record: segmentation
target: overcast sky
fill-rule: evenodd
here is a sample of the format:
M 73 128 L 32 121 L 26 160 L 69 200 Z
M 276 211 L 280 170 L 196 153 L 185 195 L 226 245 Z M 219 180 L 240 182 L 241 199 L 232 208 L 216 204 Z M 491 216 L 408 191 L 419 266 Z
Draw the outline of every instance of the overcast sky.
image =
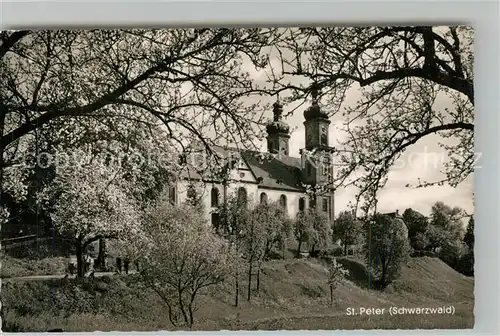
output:
M 391 169 L 386 187 L 379 194 L 378 212 L 393 212 L 397 210 L 401 213 L 407 208 L 411 208 L 429 216 L 433 203 L 441 201 L 448 205 L 461 207 L 469 213 L 473 213 L 473 179 L 472 175 L 457 187 L 453 188 L 448 185 L 414 189 L 405 187 L 408 183 L 417 185 L 419 177 L 422 181 L 438 181 L 444 179 L 445 175 L 440 171 L 444 168 L 442 162 L 447 160 L 447 154 L 437 145 L 444 139 L 437 135 L 431 135 L 422 139 L 406 151 L 396 166 Z M 290 140 L 290 155 L 300 157 L 299 149 L 304 147 L 305 141 L 303 122 L 303 110 L 310 105 L 305 104 L 292 115 L 285 120 L 293 129 Z M 335 213 L 346 210 L 349 202 L 354 202 L 355 189 L 344 189 L 338 191 L 336 195 Z M 335 116 L 330 126 L 330 145 L 334 147 L 345 135 L 341 130 L 343 121 Z M 347 95 L 346 105 L 354 104 L 359 97 L 358 91 L 354 89 Z M 249 66 L 248 70 L 253 72 L 254 80 L 261 82 L 265 81 L 265 72 L 258 73 Z M 447 101 L 438 101 L 435 108 L 442 111 L 446 107 Z M 292 108 L 284 106 L 284 115 Z M 263 151 L 267 150 L 264 140 L 261 147 Z M 272 111 L 268 111 L 268 116 L 272 119 Z

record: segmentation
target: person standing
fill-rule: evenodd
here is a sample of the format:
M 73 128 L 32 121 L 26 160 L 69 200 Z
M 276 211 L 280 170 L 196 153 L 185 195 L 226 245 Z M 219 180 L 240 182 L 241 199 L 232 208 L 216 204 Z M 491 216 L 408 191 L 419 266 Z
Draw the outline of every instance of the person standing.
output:
M 125 274 L 128 274 L 129 266 L 130 262 L 129 257 L 126 257 L 124 260 L 124 266 Z
M 121 274 L 122 268 L 122 261 L 120 257 L 117 257 L 116 260 L 117 271 L 120 275 Z

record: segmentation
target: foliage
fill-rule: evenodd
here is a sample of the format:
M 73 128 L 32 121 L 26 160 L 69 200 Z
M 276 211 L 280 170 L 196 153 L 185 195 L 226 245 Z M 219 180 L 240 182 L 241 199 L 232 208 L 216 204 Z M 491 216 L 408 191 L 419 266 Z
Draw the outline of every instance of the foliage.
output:
M 36 161 L 41 153 L 54 154 L 61 151 L 73 159 L 89 158 L 79 151 L 71 155 L 76 147 L 84 152 L 83 144 L 92 144 L 91 151 L 103 144 L 107 147 L 111 139 L 125 145 L 149 142 L 148 150 L 133 159 L 143 159 L 150 154 L 169 163 L 177 161 L 177 157 L 163 153 L 165 138 L 170 142 L 169 153 L 175 155 L 172 146 L 178 151 L 186 149 L 197 140 L 206 146 L 221 141 L 233 142 L 241 140 L 245 146 L 250 146 L 258 135 L 266 106 L 246 103 L 245 98 L 261 92 L 244 68 L 245 62 L 250 60 L 259 69 L 267 64 L 260 54 L 262 47 L 271 43 L 273 29 L 206 29 L 121 30 L 32 30 L 4 31 L 0 33 L 0 75 L 4 80 L 0 84 L 1 99 L 0 110 L 0 194 L 7 194 L 22 202 L 30 189 L 29 175 L 33 173 L 34 165 L 25 163 L 27 157 Z M 0 206 L 0 224 L 5 224 L 14 215 L 3 202 Z M 159 176 L 146 174 L 146 179 L 153 177 L 153 181 L 164 181 Z M 153 129 L 162 124 L 164 134 L 159 134 Z M 122 147 L 118 152 L 111 152 L 113 158 L 125 152 Z M 144 196 L 149 197 L 161 187 L 148 191 Z M 41 177 L 37 176 L 35 190 Z M 141 174 L 134 176 L 140 180 Z
M 312 232 L 312 221 L 309 220 L 309 211 L 305 210 L 307 211 L 302 211 L 298 213 L 294 222 L 293 231 L 294 236 L 298 244 L 296 257 L 299 258 L 301 257 L 301 250 L 302 244 L 308 242 L 309 239 Z
M 309 210 L 308 215 L 309 219 L 312 223 L 311 231 L 309 235 L 308 243 L 310 247 L 310 253 L 314 256 L 316 252 L 316 249 L 326 249 L 331 242 L 332 234 L 332 229 L 329 222 L 328 214 L 315 208 Z
M 351 212 L 347 211 L 341 211 L 335 221 L 333 232 L 333 237 L 336 239 L 340 239 L 344 247 L 344 255 L 347 255 L 347 249 L 349 245 L 353 245 L 357 244 L 360 240 L 362 232 L 362 222 L 356 218 L 355 214 Z
M 345 277 L 349 272 L 348 270 L 344 268 L 341 264 L 337 262 L 336 258 L 333 258 L 328 268 L 328 285 L 330 289 L 330 304 L 333 305 L 333 294 L 334 290 L 338 287 L 339 284 Z
M 366 209 L 376 207 L 376 192 L 385 185 L 388 172 L 406 150 L 422 139 L 437 135 L 443 136 L 440 144 L 448 154 L 449 160 L 444 162 L 446 177 L 439 181 L 419 181 L 417 187 L 447 183 L 454 187 L 473 172 L 476 159 L 473 142 L 474 126 L 474 90 L 473 85 L 474 35 L 472 27 L 386 26 L 380 27 L 357 27 L 291 28 L 279 31 L 280 41 L 275 48 L 278 59 L 270 73 L 269 82 L 280 91 L 291 91 L 288 101 L 301 101 L 308 98 L 313 88 L 308 83 L 314 82 L 318 88 L 324 88 L 320 98 L 331 116 L 342 113 L 345 120 L 346 140 L 339 144 L 339 166 L 335 180 L 336 185 L 352 185 L 359 188 L 356 201 Z M 345 99 L 353 90 L 359 90 L 361 97 L 353 106 L 346 106 Z M 310 82 L 303 85 L 294 84 L 304 79 Z M 444 109 L 438 105 L 438 101 L 446 101 Z
M 138 235 L 140 231 L 141 212 L 134 199 L 131 192 L 133 186 L 118 177 L 116 173 L 107 166 L 94 162 L 93 164 L 82 166 L 69 166 L 57 170 L 57 174 L 48 192 L 55 201 L 54 210 L 51 215 L 55 227 L 59 232 L 67 235 L 74 239 L 77 251 L 77 259 L 78 275 L 83 277 L 83 255 L 89 244 L 100 239 L 118 239 Z
M 303 243 L 308 243 L 311 254 L 315 254 L 316 248 L 321 249 L 325 249 L 331 241 L 332 230 L 329 224 L 328 215 L 325 213 L 314 208 L 309 208 L 298 213 L 295 219 L 293 227 L 293 233 L 298 244 L 297 253 L 297 258 L 300 258 L 301 247 Z
M 474 216 L 471 216 L 469 219 L 465 235 L 464 236 L 464 242 L 468 247 L 470 250 L 474 250 L 474 244 L 475 240 L 474 231 Z
M 428 219 L 423 215 L 417 211 L 409 208 L 403 212 L 403 218 L 408 228 L 408 235 L 410 242 L 411 247 L 415 250 L 422 250 L 425 245 L 422 235 L 424 235 L 427 229 L 428 225 Z
M 290 222 L 287 215 L 282 208 L 277 202 L 272 203 L 266 203 L 260 204 L 255 207 L 253 215 L 257 221 L 264 225 L 265 237 L 264 235 L 265 243 L 265 257 L 269 257 L 272 249 L 282 247 L 285 245 L 285 241 L 289 236 L 291 232 Z
M 154 211 L 149 215 L 145 230 L 145 239 L 143 247 L 147 252 L 142 262 L 141 274 L 146 284 L 156 292 L 168 308 L 168 316 L 171 322 L 175 326 L 181 322 L 189 327 L 193 326 L 198 296 L 203 294 L 205 290 L 224 281 L 232 269 L 231 261 L 233 260 L 231 246 L 224 240 L 216 235 L 208 226 L 201 213 L 191 206 L 187 205 L 178 208 L 171 206 L 168 201 L 164 200 L 157 204 Z
M 369 226 L 369 231 L 368 238 L 365 244 L 365 255 L 367 262 L 373 270 L 379 277 L 378 281 L 381 287 L 384 288 L 399 276 L 403 264 L 408 260 L 410 249 L 406 230 L 402 221 L 387 215 L 375 214 Z
M 464 235 L 463 225 L 462 220 L 466 215 L 463 209 L 456 207 L 451 207 L 447 205 L 442 202 L 437 202 L 432 206 L 430 220 L 430 224 L 441 228 L 447 232 L 450 236 L 450 239 L 462 240 Z

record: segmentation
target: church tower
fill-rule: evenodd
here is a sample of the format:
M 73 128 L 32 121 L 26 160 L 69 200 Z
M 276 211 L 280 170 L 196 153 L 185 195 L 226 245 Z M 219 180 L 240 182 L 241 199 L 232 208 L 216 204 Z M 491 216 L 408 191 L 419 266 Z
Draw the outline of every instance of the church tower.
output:
M 273 112 L 274 116 L 272 121 L 266 126 L 267 134 L 267 147 L 269 153 L 278 154 L 288 156 L 289 154 L 289 145 L 290 133 L 289 135 L 290 127 L 282 119 L 283 109 L 281 104 L 277 101 L 273 106 Z
M 318 101 L 319 89 L 314 83 L 311 90 L 312 100 L 312 105 L 304 111 L 305 141 L 305 149 L 308 150 L 320 149 L 329 150 L 329 128 L 330 122 L 328 114 L 321 110 Z
M 333 174 L 333 154 L 334 150 L 329 143 L 329 130 L 330 122 L 328 114 L 321 109 L 319 105 L 319 87 L 314 83 L 311 88 L 312 102 L 311 106 L 304 111 L 305 143 L 305 150 L 301 150 L 302 158 L 302 170 L 304 183 L 314 186 L 322 185 L 328 187 L 326 191 L 311 199 L 311 205 L 316 207 L 329 214 L 329 218 L 333 219 L 333 191 L 331 188 L 331 182 Z

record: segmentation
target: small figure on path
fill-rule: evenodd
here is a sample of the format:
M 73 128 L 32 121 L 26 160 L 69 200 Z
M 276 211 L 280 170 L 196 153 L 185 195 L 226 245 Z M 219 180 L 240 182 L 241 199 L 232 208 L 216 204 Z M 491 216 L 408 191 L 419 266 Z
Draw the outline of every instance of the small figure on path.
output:
M 70 262 L 68 266 L 68 270 L 70 274 L 70 275 L 74 275 L 75 270 L 75 266 L 74 263 Z
M 120 257 L 117 257 L 116 260 L 117 272 L 121 274 L 122 266 L 122 261 Z
M 130 261 L 128 257 L 127 256 L 124 260 L 124 266 L 125 274 L 128 274 Z

